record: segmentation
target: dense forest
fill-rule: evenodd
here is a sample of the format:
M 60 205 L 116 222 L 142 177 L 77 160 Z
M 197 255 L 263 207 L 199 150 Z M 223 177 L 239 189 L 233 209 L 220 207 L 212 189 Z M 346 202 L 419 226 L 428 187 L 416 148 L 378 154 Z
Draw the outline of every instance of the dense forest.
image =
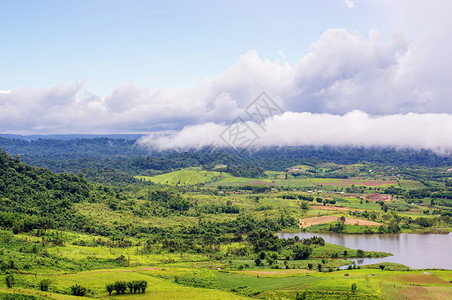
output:
M 132 175 L 154 175 L 158 173 L 189 167 L 202 167 L 209 170 L 220 164 L 226 166 L 224 171 L 243 177 L 257 177 L 262 175 L 262 170 L 282 171 L 292 166 L 301 164 L 315 166 L 322 163 L 329 162 L 340 164 L 354 164 L 364 162 L 403 167 L 409 174 L 410 168 L 417 167 L 433 168 L 452 165 L 452 157 L 438 155 L 428 150 L 421 150 L 386 148 L 338 147 L 325 146 L 279 147 L 257 149 L 243 153 L 239 155 L 228 149 L 216 149 L 206 148 L 184 152 L 172 151 L 154 151 L 147 148 L 134 139 L 128 139 L 101 137 L 97 138 L 55 139 L 42 139 L 30 140 L 6 138 L 0 137 L 0 148 L 14 156 L 20 155 L 22 161 L 31 165 L 46 168 L 54 172 L 60 173 L 65 172 L 77 174 L 83 173 L 87 179 L 101 183 L 112 184 L 113 182 L 130 184 L 135 181 Z

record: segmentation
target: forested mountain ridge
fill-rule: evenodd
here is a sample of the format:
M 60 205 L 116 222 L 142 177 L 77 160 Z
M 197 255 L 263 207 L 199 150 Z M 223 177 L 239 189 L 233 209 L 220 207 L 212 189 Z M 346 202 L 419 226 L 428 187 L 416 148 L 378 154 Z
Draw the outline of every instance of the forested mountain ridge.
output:
M 61 174 L 56 174 L 46 169 L 30 166 L 25 164 L 20 161 L 19 157 L 14 158 L 10 155 L 0 150 L 0 196 L 1 216 L 0 220 L 1 226 L 12 227 L 16 231 L 28 231 L 35 228 L 50 227 L 54 226 L 55 222 L 64 221 L 69 218 L 70 208 L 73 203 L 77 203 L 89 200 L 91 186 L 83 177 L 65 173 Z
M 137 175 L 152 176 L 158 174 L 189 167 L 201 167 L 211 171 L 219 165 L 227 165 L 223 170 L 235 176 L 255 178 L 262 175 L 262 170 L 282 171 L 295 165 L 300 165 L 318 166 L 324 163 L 333 163 L 343 165 L 368 162 L 383 166 L 396 166 L 405 168 L 405 174 L 411 173 L 411 167 L 430 168 L 441 168 L 446 169 L 452 167 L 452 156 L 438 155 L 429 150 L 398 149 L 373 147 L 369 148 L 359 147 L 310 146 L 290 147 L 275 147 L 256 149 L 245 151 L 239 155 L 228 149 L 215 149 L 211 148 L 193 149 L 185 151 L 157 151 L 147 148 L 140 144 L 139 140 L 101 137 L 97 138 L 80 138 L 63 140 L 59 139 L 41 139 L 31 140 L 4 138 L 0 137 L 0 148 L 13 155 L 20 155 L 22 161 L 28 164 L 45 168 L 57 173 L 64 172 L 78 174 L 83 173 L 87 180 L 103 184 L 116 185 L 141 184 L 133 177 Z M 442 176 L 439 171 L 430 172 L 429 177 Z

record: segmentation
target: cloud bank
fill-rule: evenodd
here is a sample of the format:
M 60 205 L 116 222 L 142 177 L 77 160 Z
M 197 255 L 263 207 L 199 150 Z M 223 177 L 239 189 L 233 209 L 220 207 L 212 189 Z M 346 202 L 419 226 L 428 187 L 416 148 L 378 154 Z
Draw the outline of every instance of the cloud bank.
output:
M 452 22 L 448 13 L 452 7 L 450 1 L 437 1 L 434 6 L 426 2 L 398 1 L 384 4 L 392 21 L 403 22 L 416 29 L 417 35 L 408 37 L 400 30 L 395 30 L 389 40 L 373 28 L 365 35 L 340 28 L 326 30 L 310 47 L 310 51 L 294 65 L 274 60 L 261 59 L 256 51 L 252 50 L 241 56 L 236 63 L 218 77 L 205 79 L 192 88 L 175 91 L 164 89 L 154 91 L 131 83 L 116 87 L 110 95 L 103 98 L 88 92 L 82 83 L 38 89 L 26 88 L 9 91 L 7 87 L 1 87 L 0 96 L 0 132 L 19 133 L 96 133 L 149 132 L 160 130 L 182 130 L 179 134 L 166 140 L 165 144 L 179 147 L 206 144 L 204 140 L 213 138 L 239 115 L 246 120 L 245 108 L 264 90 L 286 113 L 269 121 L 269 129 L 255 144 L 264 145 L 320 144 L 385 145 L 424 147 L 431 149 L 452 149 L 450 144 L 452 107 L 452 57 L 449 52 L 452 42 L 447 38 Z M 344 1 L 355 10 L 363 3 L 359 1 Z M 412 25 L 413 21 L 421 20 L 421 28 Z M 157 140 L 156 145 L 163 148 L 164 140 Z
M 420 114 L 416 113 L 385 115 L 376 117 L 357 110 L 344 115 L 301 113 L 289 112 L 267 119 L 264 127 L 251 121 L 247 121 L 247 124 L 258 137 L 252 147 L 317 145 L 318 146 L 330 145 L 335 146 L 376 146 L 421 149 L 429 149 L 441 154 L 452 154 L 452 114 Z M 140 143 L 158 150 L 200 148 L 207 146 L 227 147 L 235 145 L 230 140 L 221 138 L 222 134 L 230 128 L 228 124 L 219 124 L 210 122 L 200 125 L 188 126 L 176 134 L 169 136 L 148 136 L 141 139 Z
M 180 129 L 188 125 L 209 122 L 231 122 L 264 90 L 284 111 L 341 114 L 358 110 L 374 115 L 406 113 L 452 113 L 452 84 L 452 65 L 450 55 L 436 52 L 436 47 L 424 47 L 422 43 L 410 44 L 400 33 L 395 33 L 390 42 L 384 44 L 378 31 L 370 30 L 368 39 L 355 32 L 351 33 L 344 29 L 329 29 L 311 47 L 311 51 L 294 66 L 276 61 L 262 60 L 253 49 L 241 57 L 235 65 L 218 77 L 204 80 L 193 88 L 176 91 L 165 89 L 154 91 L 130 83 L 116 88 L 111 95 L 102 98 L 83 91 L 83 84 L 37 89 L 26 88 L 0 93 L 0 131 L 51 131 L 66 132 L 147 131 L 166 129 Z

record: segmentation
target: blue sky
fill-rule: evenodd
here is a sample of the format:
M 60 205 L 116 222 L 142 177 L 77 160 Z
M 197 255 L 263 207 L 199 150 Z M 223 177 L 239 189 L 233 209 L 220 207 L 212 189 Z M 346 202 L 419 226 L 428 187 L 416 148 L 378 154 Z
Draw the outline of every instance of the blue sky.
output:
M 383 145 L 434 149 L 442 153 L 452 152 L 452 80 L 452 42 L 450 38 L 452 1 L 398 0 L 250 1 L 100 1 L 0 1 L 0 132 L 29 134 L 84 133 L 133 133 L 172 132 L 172 136 L 163 140 L 150 136 L 147 143 L 161 147 L 197 147 L 217 142 L 221 132 L 238 117 L 250 121 L 246 114 L 247 108 L 263 90 L 284 112 L 267 123 L 274 127 L 260 133 L 259 143 L 266 145 L 322 144 Z M 309 124 L 317 124 L 314 131 Z
M 100 96 L 107 96 L 119 85 L 131 82 L 154 90 L 164 87 L 176 89 L 193 87 L 204 78 L 215 77 L 224 72 L 249 50 L 256 50 L 261 58 L 272 60 L 279 59 L 294 65 L 309 51 L 310 42 L 316 41 L 327 28 L 346 28 L 351 31 L 356 30 L 365 34 L 372 28 L 385 29 L 384 17 L 380 8 L 372 4 L 360 5 L 351 10 L 341 0 L 320 1 L 98 1 L 20 1 L 1 1 L 0 8 L 0 71 L 1 89 L 8 90 L 29 87 L 37 88 L 86 81 L 86 88 Z M 384 38 L 389 38 L 390 33 L 384 33 Z M 286 59 L 277 54 L 280 50 Z

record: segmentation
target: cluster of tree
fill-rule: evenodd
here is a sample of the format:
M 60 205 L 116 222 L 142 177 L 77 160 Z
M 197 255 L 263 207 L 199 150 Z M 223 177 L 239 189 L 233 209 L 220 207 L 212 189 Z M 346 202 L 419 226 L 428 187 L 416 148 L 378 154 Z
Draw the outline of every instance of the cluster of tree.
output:
M 322 237 L 314 236 L 310 238 L 303 239 L 303 241 L 302 241 L 304 245 L 318 245 L 322 246 L 325 245 L 325 242 L 323 238 Z
M 106 291 L 109 293 L 110 297 L 113 291 L 114 291 L 118 294 L 124 294 L 128 289 L 130 293 L 145 293 L 148 284 L 147 281 L 143 280 L 137 281 L 133 280 L 135 281 L 117 281 L 113 283 L 110 283 L 106 284 Z
M 197 207 L 197 212 L 202 213 L 213 214 L 218 213 L 237 214 L 240 212 L 240 208 L 232 205 L 232 204 L 212 204 L 208 205 L 205 205 Z
M 229 191 L 236 191 L 234 192 L 243 191 L 251 191 L 253 194 L 264 193 L 271 191 L 272 187 L 270 186 L 265 185 L 261 184 L 256 184 L 258 185 L 253 185 L 233 186 L 218 186 L 218 190 Z

